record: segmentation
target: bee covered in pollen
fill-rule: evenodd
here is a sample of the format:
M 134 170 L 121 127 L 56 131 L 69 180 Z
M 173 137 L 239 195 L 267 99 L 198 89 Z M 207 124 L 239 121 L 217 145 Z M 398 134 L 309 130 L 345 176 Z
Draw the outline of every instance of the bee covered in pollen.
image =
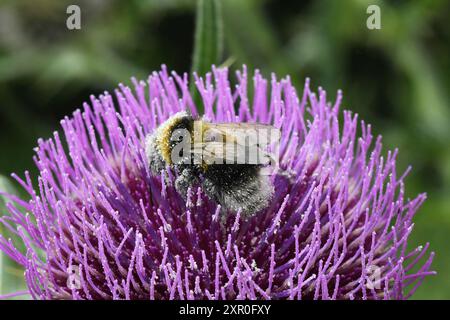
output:
M 175 183 L 175 189 L 185 198 L 189 188 L 195 185 L 200 185 L 208 198 L 218 203 L 224 210 L 236 212 L 240 210 L 243 216 L 249 217 L 267 207 L 273 195 L 274 187 L 270 178 L 270 168 L 276 164 L 276 148 L 281 135 L 279 129 L 270 125 L 255 123 L 214 123 L 195 118 L 186 112 L 178 112 L 172 116 L 159 126 L 154 133 L 147 136 L 145 144 L 146 153 L 152 173 L 159 174 L 168 167 L 173 168 L 178 174 Z

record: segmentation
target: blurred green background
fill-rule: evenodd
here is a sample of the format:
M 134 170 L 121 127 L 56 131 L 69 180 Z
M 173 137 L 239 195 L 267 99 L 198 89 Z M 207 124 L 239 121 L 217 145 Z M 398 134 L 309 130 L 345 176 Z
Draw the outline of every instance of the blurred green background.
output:
M 374 134 L 383 134 L 385 148 L 400 148 L 399 173 L 411 163 L 413 170 L 407 180 L 407 195 L 411 197 L 426 190 L 428 199 L 415 218 L 416 225 L 410 241 L 411 248 L 429 241 L 436 254 L 433 267 L 439 274 L 426 279 L 415 295 L 415 299 L 450 299 L 450 153 L 449 104 L 450 71 L 449 49 L 450 31 L 449 24 L 450 2 L 443 0 L 418 1 L 398 0 L 394 1 L 356 0 L 338 1 L 258 0 L 222 0 L 224 47 L 222 62 L 231 63 L 231 68 L 239 68 L 244 62 L 250 69 L 258 67 L 268 76 L 273 70 L 279 77 L 289 74 L 301 90 L 305 76 L 311 78 L 313 87 L 323 86 L 333 100 L 338 89 L 344 90 L 344 107 L 359 113 L 361 118 L 373 124 Z M 59 120 L 89 99 L 89 94 L 100 94 L 105 90 L 112 91 L 120 81 L 128 85 L 130 77 L 144 78 L 163 63 L 178 72 L 190 71 L 194 39 L 196 2 L 192 0 L 133 0 L 129 1 L 97 0 L 0 0 L 0 175 L 8 177 L 11 172 L 22 173 L 26 168 L 36 174 L 32 160 L 34 146 L 38 137 L 49 137 L 54 130 L 59 129 Z M 23 288 L 22 271 L 3 256 L 0 261 L 0 292 L 4 293 Z M 81 30 L 69 31 L 66 27 L 66 9 L 69 4 L 78 4 L 81 9 Z M 368 30 L 366 26 L 367 8 L 372 3 L 381 7 L 381 30 Z M 0 188 L 13 188 L 8 178 L 1 177 Z

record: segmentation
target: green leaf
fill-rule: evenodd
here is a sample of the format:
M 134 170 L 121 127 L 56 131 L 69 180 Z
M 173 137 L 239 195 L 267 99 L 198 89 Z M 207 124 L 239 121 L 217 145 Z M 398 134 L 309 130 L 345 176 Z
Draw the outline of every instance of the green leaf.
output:
M 194 48 L 192 62 L 192 72 L 196 72 L 200 76 L 204 76 L 210 69 L 213 64 L 218 65 L 221 63 L 223 46 L 223 34 L 222 13 L 220 0 L 198 0 L 197 6 L 195 38 Z M 197 102 L 197 95 L 195 89 L 195 85 L 193 81 L 191 81 L 191 92 L 194 97 L 194 101 Z M 200 109 L 201 105 L 197 104 Z
M 195 41 L 192 70 L 196 72 L 200 75 L 203 75 L 211 69 L 211 65 L 214 64 L 218 65 L 221 61 L 223 46 L 223 39 L 222 20 L 220 0 L 198 0 L 196 20 Z
M 0 296 L 26 290 L 26 285 L 23 273 L 24 269 L 0 250 Z M 0 190 L 12 194 L 18 195 L 18 191 L 14 187 L 9 179 L 0 175 Z M 5 215 L 7 211 L 6 204 L 8 200 L 4 196 L 0 195 L 0 216 Z M 6 230 L 2 224 L 0 224 L 0 232 L 6 239 L 13 236 Z M 26 298 L 25 296 L 17 296 L 21 299 Z

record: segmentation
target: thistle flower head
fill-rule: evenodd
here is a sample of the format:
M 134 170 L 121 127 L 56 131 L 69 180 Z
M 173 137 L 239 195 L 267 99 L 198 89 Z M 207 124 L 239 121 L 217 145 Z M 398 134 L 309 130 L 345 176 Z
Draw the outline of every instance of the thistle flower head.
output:
M 269 82 L 257 70 L 250 79 L 245 67 L 237 75 L 237 86 L 231 86 L 227 69 L 215 69 L 203 78 L 195 77 L 204 115 L 213 122 L 255 122 L 271 124 L 281 129 L 280 160 L 281 173 L 272 176 L 275 192 L 269 207 L 255 216 L 243 220 L 238 213 L 220 221 L 221 207 L 205 196 L 201 188 L 189 190 L 185 201 L 176 191 L 170 179 L 151 173 L 144 148 L 145 137 L 176 112 L 188 109 L 194 116 L 200 113 L 189 92 L 188 75 L 170 74 L 164 66 L 161 71 L 152 73 L 146 82 L 133 80 L 134 90 L 121 84 L 112 96 L 108 93 L 95 97 L 61 122 L 63 135 L 55 131 L 52 139 L 38 141 L 35 159 L 40 174 L 35 182 L 26 171 L 24 178 L 15 177 L 30 196 L 28 201 L 10 195 L 9 212 L 1 218 L 2 223 L 23 241 L 27 250 L 22 253 L 14 242 L 0 235 L 0 249 L 24 267 L 29 291 L 33 298 L 41 299 L 404 299 L 411 295 L 429 272 L 433 254 L 427 254 L 428 244 L 407 252 L 408 238 L 413 228 L 412 218 L 426 197 L 422 194 L 411 200 L 404 197 L 404 175 L 396 172 L 397 151 L 382 153 L 381 137 L 374 138 L 370 126 L 361 121 L 359 128 L 357 115 L 339 109 L 342 97 L 339 91 L 335 103 L 328 103 L 324 89 L 312 92 L 307 79 L 303 92 L 298 94 L 288 77 L 279 81 L 274 74 Z

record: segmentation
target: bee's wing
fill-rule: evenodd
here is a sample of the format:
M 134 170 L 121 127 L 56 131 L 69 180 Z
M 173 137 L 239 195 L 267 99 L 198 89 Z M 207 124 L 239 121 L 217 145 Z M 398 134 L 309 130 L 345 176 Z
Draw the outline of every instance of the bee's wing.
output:
M 202 163 L 211 164 L 267 164 L 274 159 L 271 154 L 256 146 L 251 147 L 233 143 L 211 142 L 204 143 L 198 144 L 191 151 L 200 158 Z
M 267 145 L 274 142 L 278 142 L 280 138 L 280 133 L 278 129 L 271 125 L 256 123 L 208 123 L 204 134 L 203 141 L 206 142 L 217 141 L 217 136 L 223 138 L 219 141 L 228 142 L 234 142 L 247 145 L 252 144 L 257 144 L 260 146 Z
M 279 140 L 280 136 L 279 130 L 270 125 L 255 123 L 212 123 L 198 122 L 203 127 L 197 132 L 202 132 L 201 139 L 194 139 L 194 145 L 193 152 L 197 157 L 201 155 L 202 161 L 206 163 L 225 163 L 230 164 L 234 163 L 243 164 L 267 164 L 276 158 L 266 151 L 267 146 Z
M 271 129 L 277 129 L 273 126 L 268 124 L 254 123 L 240 122 L 232 123 L 234 122 L 220 123 L 211 123 L 207 122 L 208 127 L 217 128 L 225 130 L 229 130 L 240 129 L 240 128 L 245 129 L 251 129 L 255 128 L 258 129 L 262 128 Z
M 201 156 L 202 162 L 207 164 L 218 163 L 222 164 L 229 163 L 235 163 L 236 156 L 238 152 L 234 149 L 235 145 L 234 144 L 218 142 L 208 142 L 204 143 L 196 144 L 193 150 L 194 154 Z

